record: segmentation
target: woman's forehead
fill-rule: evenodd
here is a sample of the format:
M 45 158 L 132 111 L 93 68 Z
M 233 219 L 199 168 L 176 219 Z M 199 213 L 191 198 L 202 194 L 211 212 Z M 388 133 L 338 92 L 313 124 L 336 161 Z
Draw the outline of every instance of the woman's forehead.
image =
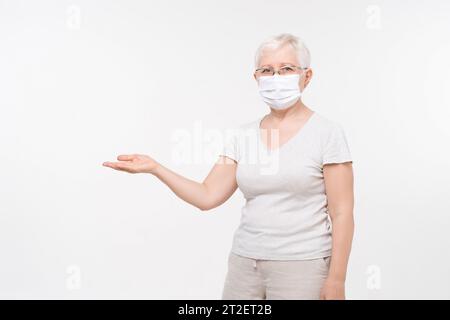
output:
M 298 57 L 294 49 L 287 46 L 276 49 L 271 49 L 263 51 L 259 61 L 259 66 L 265 66 L 270 65 L 276 67 L 278 67 L 286 64 L 297 65 L 299 64 Z

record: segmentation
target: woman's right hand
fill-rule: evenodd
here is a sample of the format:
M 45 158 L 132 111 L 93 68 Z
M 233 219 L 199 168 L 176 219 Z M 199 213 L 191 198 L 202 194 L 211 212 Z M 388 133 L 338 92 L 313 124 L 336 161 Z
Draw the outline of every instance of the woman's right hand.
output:
M 234 192 L 237 188 L 236 174 L 237 162 L 231 159 L 225 159 L 225 156 L 221 156 L 217 162 L 210 171 L 208 175 L 203 182 L 197 182 L 187 178 L 174 172 L 160 164 L 150 157 L 145 155 L 134 154 L 132 155 L 121 155 L 117 157 L 120 162 L 104 162 L 103 165 L 118 170 L 125 171 L 131 173 L 151 173 L 167 185 L 178 197 L 202 210 L 209 210 L 218 206 L 227 200 Z
M 104 162 L 103 165 L 104 166 L 112 168 L 116 170 L 123 171 L 130 173 L 148 173 L 153 174 L 159 165 L 159 163 L 152 158 L 146 155 L 136 154 L 129 155 L 120 155 L 116 158 L 120 162 Z

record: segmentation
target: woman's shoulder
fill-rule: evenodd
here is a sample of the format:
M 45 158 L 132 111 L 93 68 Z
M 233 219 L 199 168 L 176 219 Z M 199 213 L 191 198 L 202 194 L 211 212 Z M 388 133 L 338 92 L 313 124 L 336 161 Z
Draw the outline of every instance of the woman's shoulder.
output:
M 319 125 L 315 126 L 322 132 L 327 133 L 334 131 L 343 129 L 341 123 L 338 121 L 334 119 L 330 118 L 330 117 L 319 112 L 315 111 L 315 115 L 316 123 Z
M 342 124 L 338 121 L 329 117 L 319 113 L 320 114 L 316 114 L 316 130 L 315 135 L 322 145 L 327 147 L 330 150 L 334 148 L 331 146 L 344 146 L 348 149 L 347 141 L 346 132 Z
M 259 123 L 262 118 L 262 115 L 261 117 L 257 117 L 256 119 L 249 120 L 242 122 L 238 123 L 232 128 L 235 132 L 240 133 L 248 133 L 248 131 L 257 131 L 258 128 L 259 130 Z
M 259 119 L 252 119 L 254 120 L 249 120 L 242 122 L 238 122 L 231 126 L 226 128 L 225 133 L 227 137 L 230 137 L 239 141 L 244 137 L 246 137 L 250 135 L 257 134 L 259 126 Z

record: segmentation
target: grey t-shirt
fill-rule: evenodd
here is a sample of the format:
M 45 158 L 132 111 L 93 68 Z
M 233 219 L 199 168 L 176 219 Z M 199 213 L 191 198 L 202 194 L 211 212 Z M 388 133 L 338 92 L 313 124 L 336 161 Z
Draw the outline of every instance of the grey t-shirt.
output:
M 330 256 L 332 243 L 331 234 L 331 225 L 327 209 L 327 201 L 323 173 L 323 165 L 329 163 L 353 162 L 343 128 L 336 122 L 329 119 L 314 111 L 312 115 L 297 133 L 277 149 L 269 150 L 261 139 L 261 134 L 266 134 L 260 128 L 261 119 L 237 126 L 228 137 L 221 154 L 238 161 L 236 176 L 238 186 L 247 201 L 242 208 L 240 224 L 234 234 L 232 252 L 244 256 L 256 259 L 279 260 L 304 260 Z

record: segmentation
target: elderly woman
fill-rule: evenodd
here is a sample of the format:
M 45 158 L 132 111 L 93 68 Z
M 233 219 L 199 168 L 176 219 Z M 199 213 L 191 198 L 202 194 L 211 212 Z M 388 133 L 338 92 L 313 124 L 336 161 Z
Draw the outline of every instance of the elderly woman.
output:
M 240 126 L 226 143 L 218 160 L 202 183 L 193 181 L 177 174 L 148 156 L 136 154 L 118 156 L 118 162 L 104 162 L 104 166 L 132 173 L 150 173 L 167 185 L 178 197 L 202 210 L 209 210 L 222 204 L 239 188 L 247 200 L 242 209 L 241 222 L 234 235 L 232 248 L 228 258 L 228 269 L 222 295 L 222 299 L 345 299 L 345 281 L 354 228 L 353 217 L 353 173 L 351 156 L 344 131 L 340 124 L 327 118 L 306 106 L 300 98 L 312 77 L 309 51 L 300 39 L 290 34 L 281 34 L 264 41 L 257 50 L 254 76 L 262 99 L 270 108 L 270 112 L 261 118 Z M 249 133 L 253 135 L 257 139 L 249 139 Z

